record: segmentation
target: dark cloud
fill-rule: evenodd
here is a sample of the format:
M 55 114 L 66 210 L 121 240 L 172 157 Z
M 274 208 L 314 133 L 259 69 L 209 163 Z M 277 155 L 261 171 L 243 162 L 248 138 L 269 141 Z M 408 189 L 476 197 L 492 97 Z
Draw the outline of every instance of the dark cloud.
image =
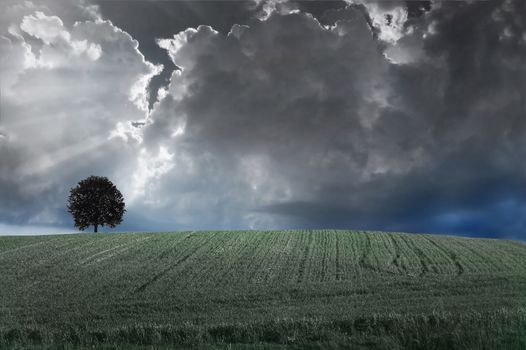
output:
M 471 160 L 467 165 L 465 154 L 459 162 L 449 161 L 434 168 L 416 171 L 404 176 L 391 176 L 389 180 L 379 177 L 360 187 L 342 186 L 338 188 L 327 188 L 318 195 L 317 201 L 307 202 L 288 202 L 268 205 L 261 209 L 275 215 L 290 216 L 289 226 L 296 227 L 320 228 L 327 227 L 344 229 L 350 227 L 365 229 L 418 232 L 432 232 L 481 236 L 515 235 L 514 238 L 521 238 L 520 233 L 524 224 L 526 189 L 526 182 L 522 173 L 513 173 L 516 169 L 500 169 Z M 479 174 L 477 178 L 473 178 L 474 173 Z
M 139 43 L 139 49 L 149 61 L 158 64 L 162 64 L 165 68 L 161 74 L 153 78 L 150 87 L 151 95 L 150 106 L 156 101 L 158 89 L 167 85 L 173 70 L 177 68 L 162 49 L 155 43 L 158 38 L 168 38 L 188 28 L 196 28 L 200 25 L 207 25 L 226 35 L 234 24 L 246 24 L 260 14 L 263 6 L 269 1 L 258 2 L 249 0 L 205 0 L 201 1 L 185 0 L 166 1 L 144 0 L 93 0 L 92 2 L 98 6 L 103 17 L 109 19 L 116 25 L 131 34 Z M 294 7 L 312 14 L 324 23 L 331 23 L 330 19 L 325 21 L 325 13 L 330 10 L 346 7 L 346 2 L 337 0 L 317 1 L 291 1 Z
M 171 45 L 165 45 L 175 63 L 183 67 L 183 72 L 173 76 L 169 95 L 152 114 L 154 123 L 146 129 L 146 142 L 165 142 L 175 154 L 208 154 L 207 162 L 191 164 L 203 178 L 222 176 L 238 181 L 218 188 L 200 187 L 206 198 L 213 197 L 230 204 L 238 202 L 232 209 L 271 214 L 271 227 L 351 227 L 490 235 L 520 235 L 524 225 L 508 212 L 524 213 L 524 168 L 520 162 L 523 152 L 523 139 L 516 128 L 522 123 L 520 100 L 514 82 L 522 71 L 519 58 L 523 53 L 522 28 L 513 29 L 518 37 L 506 37 L 507 20 L 495 20 L 495 11 L 517 11 L 520 4 L 444 3 L 425 15 L 411 21 L 412 30 L 402 37 L 411 45 L 403 49 L 421 51 L 407 64 L 392 64 L 384 58 L 386 45 L 376 41 L 358 7 L 350 7 L 338 14 L 340 22 L 331 30 L 320 27 L 314 19 L 301 14 L 272 16 L 264 22 L 251 22 L 236 35 L 226 37 L 205 27 L 177 36 Z M 182 124 L 186 125 L 185 134 L 171 142 L 169 135 Z M 264 168 L 240 175 L 240 167 Z M 167 176 L 163 188 L 177 181 Z M 216 169 L 208 175 L 207 166 Z
M 184 1 L 149 1 L 125 0 L 117 1 L 97 0 L 93 2 L 99 6 L 102 16 L 109 19 L 117 26 L 131 34 L 133 38 L 139 42 L 139 48 L 148 61 L 165 66 L 163 72 L 152 80 L 150 87 L 151 96 L 150 105 L 157 99 L 157 90 L 161 87 L 167 85 L 172 71 L 177 68 L 162 49 L 156 44 L 156 39 L 169 37 L 190 27 L 196 27 L 200 25 L 210 25 L 226 35 L 234 23 L 243 24 L 254 15 L 254 11 L 249 1 Z
M 332 0 L 318 1 L 314 1 L 294 1 L 301 12 L 308 13 L 312 14 L 321 24 L 326 25 L 333 25 L 334 21 L 331 17 L 331 13 L 337 12 L 339 10 L 343 9 L 349 5 L 344 1 Z
M 418 18 L 425 14 L 427 12 L 431 10 L 432 6 L 432 1 L 407 0 L 406 1 L 406 6 L 409 18 Z

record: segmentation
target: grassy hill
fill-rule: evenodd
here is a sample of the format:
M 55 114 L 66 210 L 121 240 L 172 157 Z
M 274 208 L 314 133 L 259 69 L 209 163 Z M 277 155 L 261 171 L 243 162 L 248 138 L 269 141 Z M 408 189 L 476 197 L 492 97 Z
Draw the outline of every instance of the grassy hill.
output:
M 83 348 L 128 349 L 176 348 L 259 349 L 305 348 L 318 349 L 359 348 L 399 349 L 455 348 L 526 349 L 526 245 L 510 241 L 410 234 L 321 230 L 317 231 L 138 233 L 134 234 L 92 234 L 28 237 L 0 237 L 0 348 L 27 349 Z

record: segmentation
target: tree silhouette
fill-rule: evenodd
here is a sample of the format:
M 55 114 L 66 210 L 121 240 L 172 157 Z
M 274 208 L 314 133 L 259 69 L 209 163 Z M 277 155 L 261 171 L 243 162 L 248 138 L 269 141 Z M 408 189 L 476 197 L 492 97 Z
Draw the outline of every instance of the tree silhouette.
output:
M 102 226 L 107 225 L 113 228 L 122 222 L 122 218 L 125 211 L 125 204 L 122 194 L 108 178 L 99 176 L 91 176 L 79 182 L 77 186 L 71 189 L 68 201 L 68 210 L 72 215 L 74 219 L 76 228 L 83 230 L 92 225 L 94 226 L 94 232 L 98 232 L 98 225 Z

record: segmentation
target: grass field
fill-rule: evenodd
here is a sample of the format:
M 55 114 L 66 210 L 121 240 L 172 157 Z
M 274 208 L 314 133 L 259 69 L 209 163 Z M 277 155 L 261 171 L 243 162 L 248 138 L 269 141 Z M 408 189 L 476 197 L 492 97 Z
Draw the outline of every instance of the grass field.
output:
M 526 349 L 526 245 L 509 241 L 425 235 L 322 230 L 318 231 L 138 233 L 134 234 L 93 234 L 0 238 L 0 349 L 165 349 L 178 348 L 223 349 L 337 349 L 344 348 L 413 349 Z

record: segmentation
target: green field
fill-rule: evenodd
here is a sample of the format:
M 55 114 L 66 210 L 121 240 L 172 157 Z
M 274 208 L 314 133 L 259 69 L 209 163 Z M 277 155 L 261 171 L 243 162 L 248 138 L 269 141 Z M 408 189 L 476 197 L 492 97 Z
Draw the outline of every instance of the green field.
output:
M 139 233 L 133 234 L 91 234 L 0 238 L 0 349 L 165 349 L 178 348 L 223 349 L 360 349 L 364 348 L 391 349 L 526 349 L 526 245 L 510 241 L 426 235 L 347 231 L 320 230 L 316 231 Z

